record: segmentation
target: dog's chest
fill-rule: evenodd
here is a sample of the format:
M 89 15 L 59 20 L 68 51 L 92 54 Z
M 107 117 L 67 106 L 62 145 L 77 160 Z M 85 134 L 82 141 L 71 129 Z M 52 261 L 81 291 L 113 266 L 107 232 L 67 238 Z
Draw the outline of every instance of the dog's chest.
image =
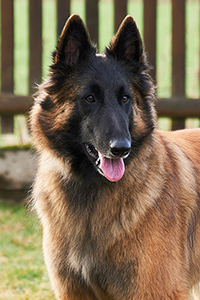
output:
M 117 290 L 120 295 L 119 289 L 122 289 L 121 293 L 123 294 L 124 287 L 121 283 L 126 286 L 126 290 L 130 290 L 133 285 L 133 282 L 136 275 L 134 257 L 127 264 L 127 261 L 121 241 L 125 238 L 126 232 L 119 221 L 115 218 L 112 218 L 112 223 L 110 219 L 108 225 L 106 218 L 102 224 L 95 227 L 94 222 L 90 217 L 86 223 L 83 215 L 84 223 L 80 217 L 77 221 L 77 227 L 82 228 L 76 234 L 72 234 L 70 238 L 70 243 L 68 254 L 68 262 L 70 267 L 81 279 L 81 281 L 85 281 L 88 286 L 92 286 L 93 289 L 97 289 L 106 292 L 108 286 L 112 286 L 113 292 L 114 295 Z M 126 251 L 132 252 L 132 243 L 128 243 L 126 249 Z M 102 298 L 106 299 L 107 295 Z M 93 226 L 90 226 L 92 222 Z
M 69 264 L 71 269 L 83 279 L 87 282 L 89 282 L 94 269 L 97 272 L 98 267 L 100 263 L 99 260 L 100 252 L 102 251 L 98 246 L 94 239 L 91 229 L 87 224 L 79 219 L 76 224 L 76 226 L 82 229 L 77 232 L 73 232 L 69 238 L 68 259 Z M 102 252 L 101 257 L 102 259 Z

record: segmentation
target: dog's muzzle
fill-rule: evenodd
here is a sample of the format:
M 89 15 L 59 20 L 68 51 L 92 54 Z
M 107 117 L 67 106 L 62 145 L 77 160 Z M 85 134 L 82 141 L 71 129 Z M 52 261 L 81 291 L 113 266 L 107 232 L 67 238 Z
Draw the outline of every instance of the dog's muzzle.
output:
M 92 159 L 93 160 L 95 160 L 95 166 L 101 175 L 102 175 L 108 179 L 109 181 L 114 182 L 119 181 L 123 176 L 125 172 L 125 168 L 124 159 L 127 158 L 130 153 L 131 149 L 131 143 L 129 140 L 125 139 L 123 140 L 114 140 L 110 142 L 110 145 L 109 150 L 107 154 L 103 154 L 94 147 L 94 146 L 90 144 L 86 144 L 86 148 L 87 152 Z

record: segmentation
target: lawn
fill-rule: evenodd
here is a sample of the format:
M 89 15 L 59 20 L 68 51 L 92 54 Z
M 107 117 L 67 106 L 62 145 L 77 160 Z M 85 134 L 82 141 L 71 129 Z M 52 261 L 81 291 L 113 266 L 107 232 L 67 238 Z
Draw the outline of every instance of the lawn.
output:
M 0 266 L 0 299 L 5 300 L 50 300 L 55 299 L 52 292 L 43 259 L 42 248 L 42 236 L 41 227 L 37 219 L 33 214 L 29 213 L 26 207 L 20 203 L 20 205 L 6 204 L 0 201 Z

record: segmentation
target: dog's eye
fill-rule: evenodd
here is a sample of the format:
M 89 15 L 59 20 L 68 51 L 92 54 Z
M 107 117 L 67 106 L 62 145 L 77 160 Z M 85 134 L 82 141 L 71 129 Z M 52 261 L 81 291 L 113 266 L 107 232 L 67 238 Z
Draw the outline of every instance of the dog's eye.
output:
M 95 102 L 95 98 L 91 95 L 89 95 L 84 99 L 88 102 L 91 103 Z
M 122 98 L 122 102 L 124 103 L 128 102 L 130 98 L 126 95 L 125 94 Z

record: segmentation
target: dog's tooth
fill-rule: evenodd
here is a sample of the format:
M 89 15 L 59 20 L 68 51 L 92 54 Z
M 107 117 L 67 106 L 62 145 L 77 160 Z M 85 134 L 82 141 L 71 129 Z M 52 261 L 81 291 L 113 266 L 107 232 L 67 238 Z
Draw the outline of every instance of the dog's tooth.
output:
M 95 163 L 97 166 L 100 164 L 100 158 L 98 158 Z

